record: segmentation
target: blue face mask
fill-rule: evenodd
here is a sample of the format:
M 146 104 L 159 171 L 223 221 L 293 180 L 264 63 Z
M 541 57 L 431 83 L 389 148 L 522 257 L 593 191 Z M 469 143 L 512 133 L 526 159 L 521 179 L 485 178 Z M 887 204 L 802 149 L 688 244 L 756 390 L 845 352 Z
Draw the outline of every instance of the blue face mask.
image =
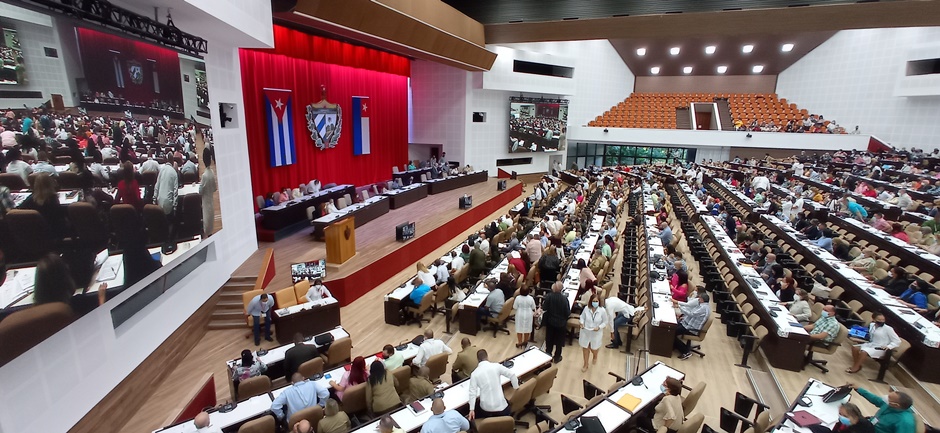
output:
M 839 422 L 844 425 L 849 426 L 847 425 L 851 425 L 849 418 L 840 415 L 839 418 Z
M 592 307 L 597 308 L 598 308 L 599 304 L 599 302 L 595 302 L 597 301 L 593 302 L 592 303 Z
M 661 392 L 665 394 L 666 393 L 666 389 L 665 385 L 662 385 L 661 383 L 660 388 Z

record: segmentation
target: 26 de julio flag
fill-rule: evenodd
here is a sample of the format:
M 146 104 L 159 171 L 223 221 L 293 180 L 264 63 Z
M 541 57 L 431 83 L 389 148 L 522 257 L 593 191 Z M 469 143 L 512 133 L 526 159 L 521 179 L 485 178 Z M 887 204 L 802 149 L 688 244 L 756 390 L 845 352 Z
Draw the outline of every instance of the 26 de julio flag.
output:
M 359 155 L 370 154 L 370 143 L 369 103 L 369 97 L 357 96 L 352 97 L 353 133 L 354 155 Z
M 296 160 L 291 98 L 293 92 L 289 90 L 263 88 L 265 99 L 265 112 L 267 119 L 271 166 L 275 167 L 293 164 Z

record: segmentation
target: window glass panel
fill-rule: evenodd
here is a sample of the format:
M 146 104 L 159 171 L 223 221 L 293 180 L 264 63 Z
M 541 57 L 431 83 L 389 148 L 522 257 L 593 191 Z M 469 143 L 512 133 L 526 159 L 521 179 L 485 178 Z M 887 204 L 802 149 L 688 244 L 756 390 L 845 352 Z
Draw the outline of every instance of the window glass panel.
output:
M 635 146 L 621 146 L 620 156 L 634 156 L 635 154 L 635 150 L 636 150 Z
M 622 146 L 610 145 L 609 144 L 606 148 L 605 155 L 610 156 L 616 157 L 620 155 L 621 153 Z
M 650 158 L 642 157 L 638 157 L 636 158 L 635 159 L 635 164 L 638 165 L 648 164 L 650 160 L 648 159 Z
M 649 157 L 650 155 L 650 148 L 648 147 L 637 147 L 636 152 L 636 156 L 639 157 Z
M 567 155 L 570 156 L 576 156 L 577 154 L 577 148 L 578 148 L 580 144 L 577 144 L 573 145 L 569 145 L 567 151 Z
M 666 159 L 664 158 L 655 158 L 651 161 L 653 161 L 653 164 L 664 164 L 666 163 Z
M 632 165 L 636 162 L 633 161 L 635 161 L 633 157 L 621 157 L 621 164 L 626 165 Z
M 604 166 L 614 166 L 618 165 L 619 161 L 619 157 L 615 156 L 609 156 L 609 155 L 604 158 Z
M 604 161 L 604 157 L 600 155 L 596 156 L 595 157 L 593 163 L 594 165 L 599 166 L 603 166 Z
M 662 148 L 656 147 L 658 148 L 652 148 L 652 157 L 655 158 L 665 158 L 666 156 L 666 148 Z

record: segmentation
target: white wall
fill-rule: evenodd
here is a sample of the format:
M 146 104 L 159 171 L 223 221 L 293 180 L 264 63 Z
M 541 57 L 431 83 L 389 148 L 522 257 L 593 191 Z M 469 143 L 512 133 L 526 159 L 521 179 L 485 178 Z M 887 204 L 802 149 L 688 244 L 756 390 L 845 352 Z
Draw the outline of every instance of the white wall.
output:
M 936 122 L 940 111 L 940 97 L 894 97 L 895 87 L 904 74 L 906 52 L 912 47 L 940 40 L 940 27 L 921 28 L 871 29 L 841 31 L 778 75 L 777 93 L 813 113 L 820 113 L 828 119 L 833 119 L 850 130 L 857 124 L 864 134 L 872 134 L 899 147 L 921 147 L 929 150 L 938 147 L 937 138 L 940 134 L 940 122 Z
M 199 247 L 211 248 L 209 261 L 133 317 L 116 332 L 112 327 L 109 310 L 136 292 L 154 277 L 146 279 L 0 369 L 0 382 L 4 391 L 0 396 L 0 432 L 66 432 L 153 351 L 224 283 L 228 277 L 256 248 L 253 214 L 248 173 L 246 133 L 243 129 L 219 128 L 218 120 L 213 118 L 223 229 Z M 237 102 L 243 118 L 240 72 L 236 43 L 244 45 L 252 40 L 247 34 L 271 33 L 270 3 L 264 0 L 225 0 L 226 5 L 217 5 L 223 0 L 213 0 L 220 10 L 242 9 L 250 2 L 260 14 L 267 10 L 267 17 L 252 16 L 250 21 L 224 23 L 191 6 L 187 0 L 171 0 L 176 24 L 185 31 L 203 30 L 197 34 L 209 40 L 210 51 L 206 57 L 208 78 L 212 102 Z M 142 0 L 139 5 L 113 1 L 123 6 L 137 7 L 144 14 L 149 7 Z M 264 42 L 255 40 L 252 46 L 263 47 Z M 233 33 L 231 29 L 243 29 L 246 33 Z
M 410 83 L 411 101 L 412 108 L 410 121 L 412 125 L 411 143 L 441 144 L 448 160 L 461 162 L 465 161 L 465 125 L 471 121 L 471 113 L 467 111 L 467 103 L 466 83 L 468 72 L 449 66 L 422 60 L 416 60 L 412 62 Z
M 735 131 L 691 130 L 612 128 L 606 128 L 608 132 L 604 132 L 605 128 L 593 127 L 570 127 L 569 132 L 569 143 L 579 142 L 588 143 L 614 143 L 634 145 L 692 147 L 701 148 L 733 148 L 804 149 L 837 150 L 866 149 L 869 141 L 869 135 L 792 134 L 775 132 L 754 132 L 748 133 Z

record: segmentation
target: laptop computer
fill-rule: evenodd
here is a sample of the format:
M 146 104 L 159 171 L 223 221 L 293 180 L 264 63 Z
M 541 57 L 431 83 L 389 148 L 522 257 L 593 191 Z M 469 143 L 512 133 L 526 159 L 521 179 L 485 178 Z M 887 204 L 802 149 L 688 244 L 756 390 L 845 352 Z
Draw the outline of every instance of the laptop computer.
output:
M 814 415 L 804 410 L 796 411 L 791 414 L 788 414 L 791 419 L 796 424 L 801 427 L 808 427 L 806 426 L 821 424 L 821 420 Z
M 852 389 L 850 386 L 841 386 L 831 390 L 822 396 L 823 401 L 826 403 L 843 400 L 845 397 L 851 393 Z
M 598 417 L 590 416 L 581 416 L 580 419 L 580 427 L 577 428 L 576 433 L 607 433 L 603 426 Z
M 858 325 L 854 325 L 850 330 L 849 328 L 848 336 L 854 338 L 865 340 L 868 340 L 869 336 L 869 329 L 870 328 Z

